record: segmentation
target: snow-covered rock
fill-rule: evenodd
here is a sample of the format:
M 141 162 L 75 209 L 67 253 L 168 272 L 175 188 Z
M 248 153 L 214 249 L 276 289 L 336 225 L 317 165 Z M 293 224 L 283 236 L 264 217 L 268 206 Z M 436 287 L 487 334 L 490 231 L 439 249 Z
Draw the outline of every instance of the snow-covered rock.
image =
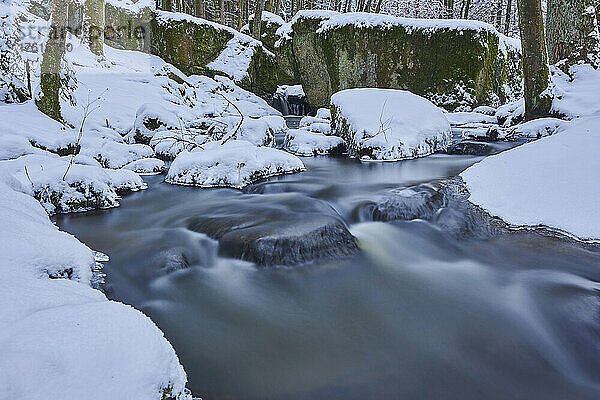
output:
M 191 152 L 185 151 L 179 154 L 171 165 L 165 180 L 170 183 L 175 184 L 205 187 L 231 187 L 240 189 L 256 181 L 273 176 L 303 171 L 305 168 L 301 160 L 294 156 L 283 151 L 267 147 L 258 147 L 249 142 L 238 140 L 230 140 L 223 144 L 216 141 L 205 144 L 202 149 L 197 149 Z
M 335 136 L 329 136 L 319 133 L 315 133 L 302 129 L 290 129 L 287 133 L 284 142 L 284 149 L 292 153 L 301 156 L 309 156 L 324 155 L 328 154 L 335 155 L 343 154 L 346 150 L 346 144 L 342 138 Z
M 95 134 L 88 137 L 84 137 L 81 143 L 81 150 L 79 154 L 88 156 L 97 160 L 103 167 L 115 169 L 120 168 L 129 163 L 145 158 L 151 157 L 155 154 L 150 146 L 142 144 L 131 144 L 118 142 L 110 139 L 99 139 Z
M 487 115 L 482 113 L 474 112 L 454 112 L 446 114 L 446 117 L 451 125 L 461 125 L 477 123 L 496 124 L 498 121 L 495 116 Z
M 190 151 L 198 147 L 211 140 L 207 135 L 203 134 L 205 130 L 199 131 L 192 129 L 186 129 L 184 130 L 174 130 L 157 132 L 151 140 L 150 145 L 154 150 L 157 157 L 163 160 L 171 161 L 180 153 L 185 150 Z
M 560 131 L 564 127 L 568 126 L 569 122 L 564 120 L 549 117 L 547 118 L 540 118 L 516 125 L 513 128 L 515 135 L 530 138 L 539 138 L 551 135 Z
M 479 107 L 475 107 L 472 111 L 475 113 L 486 114 L 484 115 L 494 116 L 496 113 L 496 109 L 492 107 L 488 106 L 477 106 Z
M 543 226 L 557 229 L 575 236 L 581 239 L 596 240 L 600 239 L 600 208 L 597 203 L 600 198 L 600 187 L 597 183 L 599 179 L 600 163 L 598 152 L 600 145 L 600 117 L 589 117 L 579 121 L 571 122 L 559 133 L 485 159 L 469 168 L 461 174 L 471 195 L 469 200 L 482 208 L 492 215 L 499 217 L 511 225 L 532 227 Z
M 128 137 L 128 141 L 137 143 L 148 144 L 154 135 L 156 131 L 169 130 L 180 128 L 181 123 L 177 115 L 170 111 L 160 104 L 156 103 L 145 103 L 137 110 L 134 124 Z
M 318 133 L 322 133 L 328 135 L 331 133 L 331 127 L 330 120 L 318 117 L 305 116 L 300 120 L 299 127 L 312 132 Z
M 146 175 L 157 174 L 163 172 L 165 168 L 165 164 L 162 160 L 155 158 L 145 158 L 126 164 L 122 169 L 130 170 L 135 172 L 141 175 Z
M 451 137 L 451 128 L 442 110 L 429 101 L 407 91 L 388 89 L 378 89 L 366 88 L 344 90 L 333 95 L 331 99 L 332 107 L 332 132 L 346 141 L 349 153 L 362 159 L 379 160 L 398 160 L 422 157 L 447 148 Z
M 119 193 L 143 189 L 147 186 L 136 173 L 126 170 L 110 170 L 99 167 L 86 162 L 86 165 L 71 161 L 71 157 L 61 157 L 48 153 L 47 154 L 25 155 L 13 160 L 0 161 L 0 169 L 13 175 L 25 187 L 30 188 L 30 193 L 41 202 L 45 209 L 50 213 L 76 212 L 102 208 L 118 207 Z
M 25 137 L 17 135 L 7 134 L 0 134 L 0 161 L 10 159 L 17 158 L 23 155 L 29 154 L 33 154 L 37 152 L 43 153 L 43 151 L 39 149 L 34 148 L 31 144 Z
M 316 113 L 316 118 L 331 120 L 331 114 L 330 109 L 326 108 L 319 108 Z

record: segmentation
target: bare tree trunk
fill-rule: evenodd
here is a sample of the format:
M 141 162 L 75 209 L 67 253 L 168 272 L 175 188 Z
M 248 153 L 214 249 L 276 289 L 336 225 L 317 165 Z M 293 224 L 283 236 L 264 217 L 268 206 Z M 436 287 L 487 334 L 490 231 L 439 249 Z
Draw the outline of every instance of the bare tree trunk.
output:
M 454 1 L 455 0 L 444 0 L 444 5 L 443 18 L 449 19 L 453 17 Z
M 505 17 L 504 34 L 508 36 L 510 32 L 511 17 L 512 11 L 512 0 L 507 0 L 507 4 Z
M 104 0 L 86 0 L 84 8 L 83 35 L 87 39 L 91 52 L 99 56 L 103 55 L 104 34 L 105 24 L 105 7 Z M 66 2 L 68 0 L 62 0 Z
M 382 0 L 378 0 L 377 6 L 375 11 L 376 13 L 380 13 L 382 4 Z
M 60 73 L 62 59 L 65 53 L 68 17 L 68 2 L 65 0 L 53 0 L 51 10 L 51 28 L 44 52 L 41 67 L 41 92 L 36 100 L 36 104 L 41 111 L 52 118 L 58 121 L 63 121 L 60 105 L 61 78 Z
M 549 84 L 549 70 L 547 58 L 542 11 L 540 0 L 518 0 L 519 25 L 521 37 L 523 60 L 523 64 L 525 108 L 525 116 L 526 120 L 547 116 L 550 110 L 552 98 L 550 94 L 546 92 Z
M 221 24 L 225 24 L 225 13 L 224 0 L 219 0 L 219 7 L 220 11 L 219 16 L 219 21 Z
M 598 27 L 596 21 L 596 12 L 594 6 L 594 0 L 548 0 L 548 5 L 546 23 L 546 31 L 549 61 L 553 64 L 565 59 L 569 60 L 568 65 L 581 60 L 597 64 L 598 38 Z
M 464 7 L 464 13 L 462 14 L 462 18 L 467 19 L 468 19 L 470 8 L 471 0 L 465 0 Z
M 365 12 L 370 12 L 371 7 L 372 3 L 372 0 L 367 0 L 365 5 L 362 11 Z
M 254 17 L 252 35 L 255 39 L 260 41 L 261 40 L 261 36 L 262 14 L 264 9 L 265 1 L 266 0 L 257 0 L 255 12 Z
M 496 20 L 495 25 L 499 32 L 502 28 L 502 20 L 503 4 L 503 0 L 499 0 L 497 1 L 496 14 Z

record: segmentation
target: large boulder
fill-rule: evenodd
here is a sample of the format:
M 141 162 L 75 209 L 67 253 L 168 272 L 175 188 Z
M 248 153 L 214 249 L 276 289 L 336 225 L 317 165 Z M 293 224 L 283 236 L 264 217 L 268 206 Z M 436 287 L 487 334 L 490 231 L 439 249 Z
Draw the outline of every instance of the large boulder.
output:
M 440 150 L 446 150 L 451 141 L 451 127 L 442 110 L 426 99 L 406 91 L 390 89 L 359 88 L 344 90 L 333 95 L 331 99 L 332 107 L 332 133 L 343 138 L 346 142 L 350 154 L 365 160 L 384 160 L 388 161 L 408 159 L 426 156 Z
M 371 87 L 406 89 L 423 96 L 448 109 L 466 108 L 481 104 L 500 103 L 517 95 L 520 90 L 520 52 L 518 43 L 500 34 L 490 25 L 476 21 L 408 19 L 377 14 L 324 12 L 318 11 L 301 11 L 295 16 L 290 25 L 279 29 L 280 39 L 277 43 L 278 62 L 289 66 L 288 73 L 293 75 L 295 67 L 298 79 L 302 84 L 312 107 L 326 106 L 332 93 L 348 88 Z
M 186 74 L 226 75 L 242 87 L 255 93 L 265 95 L 274 93 L 277 87 L 277 80 L 275 68 L 275 56 L 263 47 L 259 41 L 225 26 L 205 20 L 184 14 L 161 11 L 156 11 L 151 23 L 152 31 L 152 41 L 151 52 L 177 67 Z

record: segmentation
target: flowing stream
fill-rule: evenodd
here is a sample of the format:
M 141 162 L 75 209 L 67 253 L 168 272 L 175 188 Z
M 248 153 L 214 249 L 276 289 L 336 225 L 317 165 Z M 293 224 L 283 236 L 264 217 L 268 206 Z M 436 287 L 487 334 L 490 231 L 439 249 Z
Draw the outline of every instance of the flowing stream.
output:
M 455 176 L 481 157 L 434 155 L 423 159 L 393 163 L 366 163 L 340 158 L 304 158 L 308 171 L 255 184 L 244 191 L 181 187 L 164 184 L 162 176 L 146 177 L 149 189 L 125 197 L 117 209 L 57 217 L 57 224 L 94 249 L 107 253 L 105 290 L 109 298 L 130 304 L 147 314 L 160 327 L 174 347 L 189 376 L 189 386 L 193 393 L 206 399 L 596 399 L 600 394 L 600 249 L 534 233 L 505 234 L 489 239 L 459 238 L 422 219 L 408 222 L 373 222 L 369 208 L 393 189 Z M 276 207 L 282 224 L 287 213 L 297 215 L 309 201 L 330 207 L 341 217 L 358 240 L 361 251 L 352 256 L 291 267 L 262 267 L 220 255 L 218 242 L 188 228 L 189 217 L 246 213 L 251 218 L 268 218 L 267 207 Z

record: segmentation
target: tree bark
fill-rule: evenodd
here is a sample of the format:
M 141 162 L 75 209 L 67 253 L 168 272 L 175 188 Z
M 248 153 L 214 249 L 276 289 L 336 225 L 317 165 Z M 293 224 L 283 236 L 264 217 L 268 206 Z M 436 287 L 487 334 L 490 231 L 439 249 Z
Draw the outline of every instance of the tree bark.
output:
M 512 0 L 507 0 L 507 4 L 505 17 L 504 34 L 508 36 L 510 32 L 510 28 L 512 11 Z
M 525 119 L 527 120 L 547 116 L 550 109 L 552 100 L 551 95 L 547 91 L 549 83 L 549 70 L 547 59 L 542 11 L 540 0 L 518 0 L 519 26 L 520 30 L 523 58 L 524 91 L 525 105 Z
M 496 13 L 496 21 L 495 25 L 499 32 L 500 30 L 501 32 L 502 18 L 503 4 L 503 0 L 498 0 L 497 4 Z M 528 1 L 530 0 L 526 0 Z
M 594 5 L 594 0 L 548 0 L 548 5 L 546 21 L 546 34 L 548 50 L 549 63 L 554 64 L 562 60 L 567 60 L 566 67 L 580 61 L 590 62 L 597 66 L 598 46 L 598 28 L 596 20 L 596 11 Z
M 449 19 L 453 17 L 454 1 L 455 0 L 444 0 L 443 5 L 444 3 L 444 13 L 443 18 Z
M 266 0 L 257 0 L 255 12 L 254 16 L 253 25 L 252 35 L 255 39 L 260 41 L 261 40 L 261 36 L 262 14 L 264 9 L 265 1 Z
M 39 110 L 54 119 L 61 122 L 63 121 L 60 105 L 61 78 L 60 74 L 62 58 L 65 54 L 68 17 L 68 2 L 65 0 L 53 0 L 51 8 L 51 27 L 44 51 L 41 67 L 41 81 L 40 85 L 41 91 L 36 101 Z
M 464 7 L 464 12 L 461 18 L 468 19 L 470 8 L 471 0 L 465 0 Z
M 105 7 L 104 0 L 85 0 L 84 13 L 83 33 L 88 42 L 91 52 L 99 56 L 103 55 L 104 34 L 105 24 Z

